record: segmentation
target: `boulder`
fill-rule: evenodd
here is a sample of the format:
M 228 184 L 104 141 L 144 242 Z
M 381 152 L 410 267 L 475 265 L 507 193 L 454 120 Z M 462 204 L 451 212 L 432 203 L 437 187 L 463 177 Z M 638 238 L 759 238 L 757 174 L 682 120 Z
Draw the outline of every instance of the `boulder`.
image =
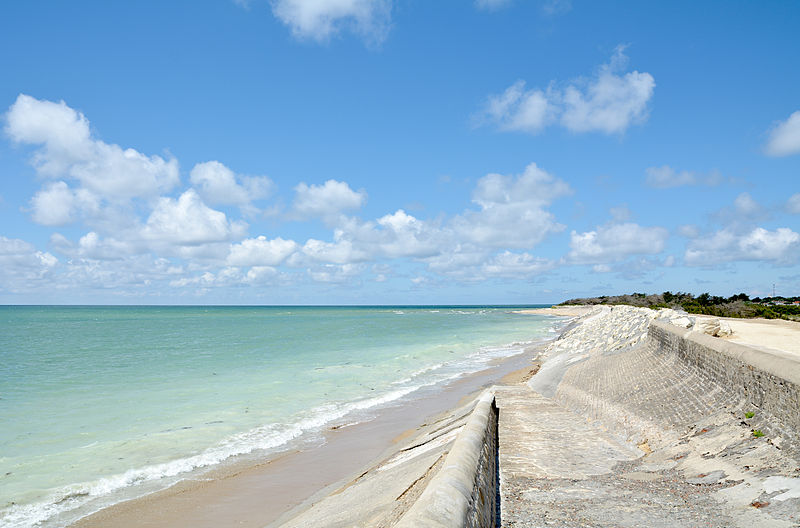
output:
M 684 328 L 692 328 L 694 325 L 694 321 L 688 317 L 684 316 L 670 318 L 670 323 L 677 326 Z

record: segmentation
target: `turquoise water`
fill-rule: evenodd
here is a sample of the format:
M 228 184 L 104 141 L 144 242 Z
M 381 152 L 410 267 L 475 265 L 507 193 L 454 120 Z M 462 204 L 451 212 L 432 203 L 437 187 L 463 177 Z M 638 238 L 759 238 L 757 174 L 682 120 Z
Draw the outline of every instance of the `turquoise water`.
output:
M 238 454 L 278 452 L 297 442 L 314 442 L 325 427 L 336 421 L 354 422 L 425 387 L 436 386 L 483 367 L 493 359 L 520 353 L 526 344 L 552 336 L 552 318 L 514 314 L 509 307 L 18 307 L 2 306 L 0 316 L 0 527 L 60 526 L 93 509 L 167 485 L 196 469 L 210 467 Z

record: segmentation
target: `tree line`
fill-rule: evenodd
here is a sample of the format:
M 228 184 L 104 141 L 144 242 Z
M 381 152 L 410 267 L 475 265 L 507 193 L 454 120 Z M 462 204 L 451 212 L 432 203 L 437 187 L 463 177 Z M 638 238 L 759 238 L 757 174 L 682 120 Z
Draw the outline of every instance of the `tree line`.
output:
M 693 314 L 703 314 L 724 317 L 782 319 L 800 321 L 800 305 L 791 304 L 800 301 L 800 297 L 784 297 L 780 296 L 763 298 L 757 297 L 751 299 L 747 294 L 741 293 L 727 297 L 712 295 L 708 292 L 695 296 L 691 293 L 666 291 L 659 294 L 632 293 L 624 295 L 571 299 L 564 302 L 559 305 L 618 304 L 646 307 L 653 309 L 664 308 L 680 309 Z

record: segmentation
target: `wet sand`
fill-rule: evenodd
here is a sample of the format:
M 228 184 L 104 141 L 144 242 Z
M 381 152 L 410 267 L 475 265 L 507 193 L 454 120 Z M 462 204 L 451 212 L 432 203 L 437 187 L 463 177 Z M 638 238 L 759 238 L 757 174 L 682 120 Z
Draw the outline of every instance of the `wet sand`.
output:
M 344 422 L 328 429 L 323 445 L 272 456 L 269 460 L 241 459 L 185 480 L 165 490 L 114 505 L 86 517 L 72 524 L 72 528 L 97 528 L 101 527 L 130 528 L 152 527 L 197 528 L 227 526 L 254 527 L 275 526 L 308 508 L 316 501 L 340 489 L 356 477 L 371 463 L 388 455 L 399 440 L 412 435 L 427 421 L 458 406 L 460 402 L 502 379 L 506 382 L 524 379 L 539 367 L 533 363 L 539 348 L 534 346 L 527 349 L 524 353 L 495 363 L 485 370 L 465 376 L 443 387 L 421 390 L 406 401 L 385 408 L 373 419 L 352 426 Z

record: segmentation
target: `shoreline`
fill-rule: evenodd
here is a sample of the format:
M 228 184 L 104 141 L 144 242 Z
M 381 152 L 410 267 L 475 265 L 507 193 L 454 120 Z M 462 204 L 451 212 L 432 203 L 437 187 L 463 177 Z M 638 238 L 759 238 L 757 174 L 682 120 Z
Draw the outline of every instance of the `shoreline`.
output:
M 434 417 L 447 413 L 487 387 L 507 377 L 528 375 L 540 350 L 564 331 L 563 324 L 552 337 L 528 346 L 522 353 L 492 361 L 488 368 L 462 376 L 441 386 L 423 388 L 417 393 L 380 409 L 375 415 L 355 424 L 341 423 L 325 428 L 323 444 L 293 449 L 264 458 L 244 456 L 191 476 L 165 489 L 114 504 L 87 515 L 69 524 L 70 528 L 96 528 L 111 525 L 122 528 L 131 528 L 148 526 L 195 527 L 230 525 L 249 527 L 276 526 L 311 506 L 317 500 L 341 489 L 369 465 L 391 453 L 401 441 L 409 438 Z M 566 316 L 559 313 L 541 313 L 561 318 Z

